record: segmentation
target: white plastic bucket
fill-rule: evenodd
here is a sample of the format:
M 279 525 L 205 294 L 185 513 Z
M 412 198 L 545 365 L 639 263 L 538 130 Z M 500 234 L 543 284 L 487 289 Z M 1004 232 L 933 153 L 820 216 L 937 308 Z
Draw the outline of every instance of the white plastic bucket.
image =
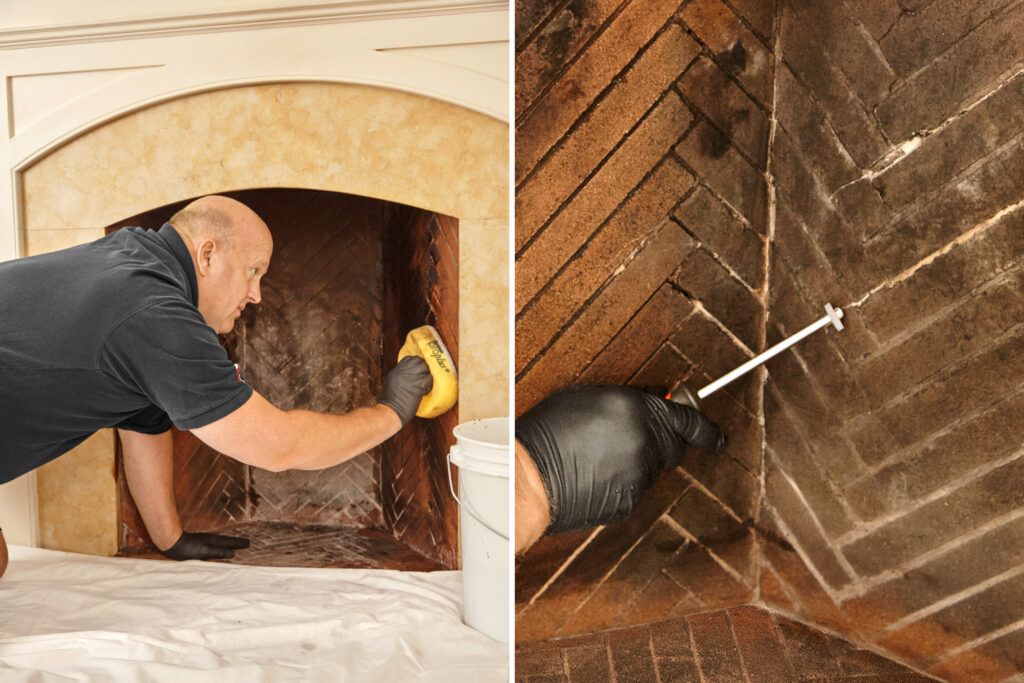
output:
M 460 550 L 463 575 L 463 621 L 473 628 L 503 643 L 509 643 L 508 627 L 510 593 L 509 560 L 509 473 L 510 467 L 509 418 L 488 418 L 458 425 L 453 431 L 456 441 L 449 453 L 449 462 L 459 468 L 459 495 L 455 494 L 449 478 L 450 491 L 459 504 L 461 537 Z

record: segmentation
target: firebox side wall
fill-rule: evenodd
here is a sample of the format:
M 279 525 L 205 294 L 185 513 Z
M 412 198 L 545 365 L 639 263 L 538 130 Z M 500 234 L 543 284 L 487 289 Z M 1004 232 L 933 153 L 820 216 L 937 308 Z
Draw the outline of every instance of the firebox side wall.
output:
M 571 4 L 549 15 L 544 2 L 517 2 L 517 45 L 516 410 L 521 414 L 549 393 L 572 383 L 662 385 L 684 378 L 697 388 L 743 362 L 762 348 L 766 246 L 770 227 L 767 170 L 773 83 L 773 13 L 770 3 L 724 3 L 709 0 Z M 753 373 L 710 398 L 705 409 L 730 435 L 728 452 L 714 456 L 695 450 L 685 452 L 680 466 L 664 473 L 627 520 L 601 529 L 546 537 L 519 560 L 516 576 L 517 640 L 528 641 L 643 623 L 753 599 L 757 582 L 754 531 L 762 462 L 761 373 Z
M 819 317 L 826 301 L 845 308 L 845 331 L 820 334 L 772 361 L 764 399 L 767 432 L 762 600 L 861 641 L 866 641 L 947 680 L 1000 680 L 1024 669 L 1024 587 L 1018 562 L 1024 547 L 1024 463 L 1019 445 L 1024 441 L 1024 330 L 1020 323 L 1024 309 L 1024 157 L 1020 133 L 1024 132 L 1023 6 L 987 2 L 985 11 L 958 11 L 942 0 L 903 14 L 895 3 L 814 3 L 785 1 L 780 9 L 779 67 L 775 76 L 778 108 L 771 167 L 777 194 L 770 280 L 769 343 Z
M 384 286 L 383 369 L 393 368 L 408 331 L 428 323 L 436 328 L 458 368 L 459 356 L 459 225 L 455 219 L 419 209 L 400 207 L 392 214 L 384 242 L 385 281 Z M 434 419 L 415 419 L 398 434 L 382 445 L 382 504 L 386 528 L 406 545 L 450 568 L 456 568 L 458 563 L 458 508 L 448 489 L 447 455 L 454 438 L 452 431 L 458 423 L 459 408 L 457 404 L 453 409 Z

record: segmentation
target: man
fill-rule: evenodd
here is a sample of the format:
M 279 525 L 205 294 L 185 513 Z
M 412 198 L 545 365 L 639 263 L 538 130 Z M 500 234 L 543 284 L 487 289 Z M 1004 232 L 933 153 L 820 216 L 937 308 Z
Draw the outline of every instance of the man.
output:
M 203 442 L 229 457 L 270 471 L 324 469 L 353 458 L 391 437 L 413 418 L 420 399 L 433 384 L 423 359 L 407 357 L 386 375 L 379 403 L 340 415 L 278 410 L 243 381 L 216 336 L 230 331 L 246 306 L 261 301 L 260 280 L 269 267 L 273 246 L 270 230 L 254 212 L 233 199 L 209 195 L 187 205 L 157 232 L 128 227 L 91 243 L 49 254 L 0 264 L 0 485 L 63 454 L 101 428 L 116 427 L 121 442 L 127 483 L 151 538 L 164 554 L 177 560 L 232 557 L 234 549 L 248 547 L 247 539 L 183 532 L 173 497 L 171 424 L 194 433 Z M 0 533 L 4 561 L 7 548 Z
M 642 390 L 625 386 L 575 386 L 550 395 L 516 420 L 515 464 L 516 554 L 524 552 L 545 534 L 588 528 L 624 519 L 663 470 L 677 466 L 686 447 L 697 447 L 720 453 L 726 446 L 726 437 L 719 427 L 691 405 L 680 404 Z

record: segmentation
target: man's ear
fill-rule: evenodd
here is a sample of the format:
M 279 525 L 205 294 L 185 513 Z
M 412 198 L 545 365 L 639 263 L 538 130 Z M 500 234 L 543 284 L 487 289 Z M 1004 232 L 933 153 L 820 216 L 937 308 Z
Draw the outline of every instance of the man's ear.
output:
M 211 268 L 211 261 L 215 246 L 213 240 L 206 239 L 201 242 L 197 249 L 197 266 L 200 274 L 204 276 L 208 274 Z

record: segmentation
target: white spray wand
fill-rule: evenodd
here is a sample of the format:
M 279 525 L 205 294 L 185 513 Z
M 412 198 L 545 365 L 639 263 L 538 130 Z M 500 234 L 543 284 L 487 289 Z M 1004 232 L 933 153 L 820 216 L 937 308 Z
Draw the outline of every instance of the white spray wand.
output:
M 838 330 L 844 330 L 841 320 L 845 314 L 841 309 L 833 308 L 831 304 L 825 304 L 826 315 L 798 332 L 790 336 L 723 376 L 697 391 L 697 399 L 703 399 L 807 337 L 818 330 L 831 324 Z M 674 399 L 681 402 L 694 402 L 691 396 L 681 395 Z M 684 394 L 689 392 L 683 385 L 671 392 Z

